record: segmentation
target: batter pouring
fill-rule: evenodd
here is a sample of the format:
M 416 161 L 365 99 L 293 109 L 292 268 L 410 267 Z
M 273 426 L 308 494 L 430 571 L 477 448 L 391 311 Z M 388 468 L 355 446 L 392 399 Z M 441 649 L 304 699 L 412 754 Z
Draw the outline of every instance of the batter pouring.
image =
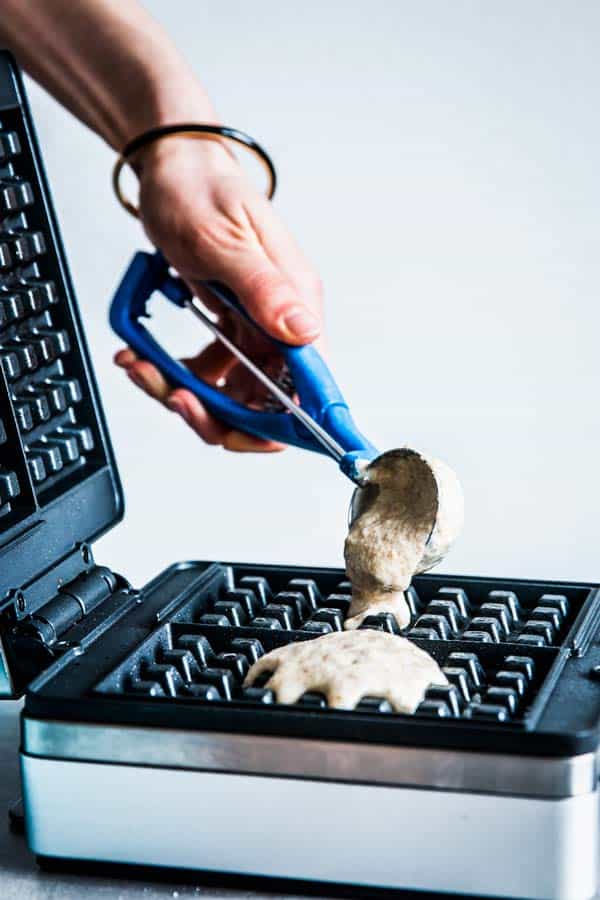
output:
M 458 480 L 450 468 L 440 461 L 426 459 L 414 451 L 404 448 L 386 453 L 374 460 L 364 471 L 364 485 L 357 492 L 352 504 L 350 529 L 345 544 L 346 571 L 354 589 L 345 632 L 332 633 L 316 639 L 284 646 L 265 655 L 251 667 L 244 684 L 251 685 L 263 673 L 271 674 L 265 686 L 273 690 L 279 703 L 294 704 L 305 692 L 314 691 L 324 695 L 330 707 L 352 709 L 365 695 L 386 698 L 397 712 L 413 713 L 431 684 L 446 684 L 447 680 L 435 660 L 427 653 L 405 638 L 371 629 L 356 630 L 367 615 L 390 611 L 401 628 L 410 623 L 410 613 L 404 594 L 414 574 L 429 569 L 443 557 L 459 532 L 463 521 L 463 497 Z
M 429 460 L 412 450 L 402 448 L 385 453 L 375 459 L 364 471 L 365 486 L 359 489 L 352 509 L 353 519 L 345 544 L 346 571 L 353 587 L 352 602 L 344 628 L 357 628 L 366 616 L 382 612 L 392 612 L 400 628 L 409 625 L 410 614 L 404 595 L 414 574 L 428 570 L 442 559 L 461 530 L 464 514 L 462 492 L 457 477 L 447 465 L 438 460 Z

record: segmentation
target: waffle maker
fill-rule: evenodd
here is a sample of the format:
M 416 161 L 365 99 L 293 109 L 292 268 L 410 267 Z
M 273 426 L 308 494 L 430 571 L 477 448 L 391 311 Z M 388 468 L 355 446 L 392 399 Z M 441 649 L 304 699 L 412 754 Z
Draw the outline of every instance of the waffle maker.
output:
M 123 510 L 122 494 L 23 87 L 10 56 L 0 54 L 0 694 L 5 697 L 25 696 L 20 754 L 27 840 L 41 865 L 111 863 L 358 885 L 362 891 L 389 888 L 521 898 L 591 898 L 597 890 L 598 824 L 597 758 L 600 708 L 600 609 L 598 585 L 431 575 L 417 576 L 408 594 L 413 620 L 405 633 L 439 660 L 451 684 L 430 689 L 414 716 L 393 714 L 385 700 L 368 696 L 351 712 L 327 709 L 321 696 L 306 693 L 295 706 L 279 706 L 265 687 L 242 688 L 242 680 L 251 662 L 272 648 L 342 628 L 351 592 L 342 570 L 204 561 L 176 563 L 137 591 L 121 575 L 93 561 L 92 541 L 119 521 Z M 394 619 L 384 615 L 370 617 L 365 626 L 394 631 Z

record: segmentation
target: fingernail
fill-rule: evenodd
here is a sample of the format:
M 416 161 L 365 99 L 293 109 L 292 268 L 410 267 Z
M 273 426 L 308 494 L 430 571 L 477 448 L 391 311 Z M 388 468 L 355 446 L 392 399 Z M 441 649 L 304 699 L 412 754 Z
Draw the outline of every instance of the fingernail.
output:
M 190 417 L 187 408 L 183 403 L 176 399 L 166 401 L 169 409 L 182 417 L 187 424 L 190 424 Z
M 297 338 L 304 339 L 308 339 L 317 335 L 319 330 L 318 319 L 303 307 L 294 307 L 283 316 L 282 322 L 285 329 Z

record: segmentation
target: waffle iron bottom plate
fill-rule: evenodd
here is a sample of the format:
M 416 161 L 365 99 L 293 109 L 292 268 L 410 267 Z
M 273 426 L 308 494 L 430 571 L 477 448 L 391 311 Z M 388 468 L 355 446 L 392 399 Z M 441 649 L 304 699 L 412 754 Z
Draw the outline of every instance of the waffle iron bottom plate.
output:
M 256 656 L 292 640 L 310 640 L 342 626 L 350 595 L 341 570 L 189 562 L 169 568 L 141 591 L 118 590 L 94 616 L 69 631 L 69 649 L 29 687 L 22 724 L 22 770 L 28 841 L 40 857 L 102 861 L 360 885 L 361 889 L 390 888 L 522 898 L 591 898 L 596 894 L 598 845 L 597 738 L 600 690 L 591 674 L 600 662 L 596 586 L 432 575 L 416 577 L 411 594 L 412 620 L 407 635 L 433 653 L 445 670 L 451 687 L 431 689 L 414 716 L 393 714 L 379 698 L 366 698 L 353 712 L 328 709 L 319 695 L 307 694 L 294 706 L 278 706 L 266 688 L 243 689 L 244 672 Z M 369 627 L 392 628 L 386 617 L 377 617 Z

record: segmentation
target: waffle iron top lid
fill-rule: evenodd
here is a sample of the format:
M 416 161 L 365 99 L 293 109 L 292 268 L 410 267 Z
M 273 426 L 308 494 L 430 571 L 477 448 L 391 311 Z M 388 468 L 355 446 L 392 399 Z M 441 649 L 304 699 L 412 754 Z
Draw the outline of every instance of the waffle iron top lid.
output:
M 39 150 L 20 75 L 10 55 L 0 51 L 0 637 L 49 601 L 65 583 L 74 579 L 93 565 L 89 543 L 114 525 L 122 515 L 122 493 Z

